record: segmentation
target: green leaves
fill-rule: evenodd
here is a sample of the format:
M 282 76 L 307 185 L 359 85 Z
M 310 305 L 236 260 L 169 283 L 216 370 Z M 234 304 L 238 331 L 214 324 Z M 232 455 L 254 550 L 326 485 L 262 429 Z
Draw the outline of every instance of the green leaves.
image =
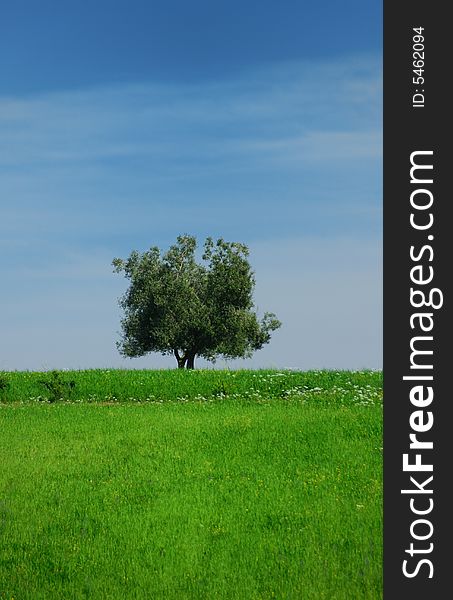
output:
M 192 368 L 195 356 L 199 355 L 212 361 L 219 355 L 229 358 L 245 357 L 269 342 L 271 332 L 281 326 L 279 320 L 271 313 L 266 313 L 260 322 L 253 310 L 254 276 L 248 261 L 249 249 L 242 243 L 226 242 L 221 238 L 214 242 L 209 236 L 205 241 L 202 263 L 197 263 L 195 256 L 197 245 L 195 237 L 186 234 L 178 237 L 176 243 L 163 255 L 156 246 L 141 255 L 134 250 L 126 260 L 115 258 L 112 263 L 115 272 L 124 274 L 131 282 L 128 290 L 120 300 L 120 304 L 124 311 L 122 339 L 118 345 L 120 352 L 127 357 L 140 356 L 149 352 L 159 352 L 163 354 L 174 354 L 178 361 L 178 366 Z

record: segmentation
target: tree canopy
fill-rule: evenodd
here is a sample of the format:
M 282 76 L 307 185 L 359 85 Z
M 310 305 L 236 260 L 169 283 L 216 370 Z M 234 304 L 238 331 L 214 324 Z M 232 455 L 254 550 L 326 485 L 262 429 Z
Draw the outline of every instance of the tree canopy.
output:
M 130 286 L 119 302 L 124 312 L 121 341 L 116 345 L 123 356 L 136 357 L 152 352 L 175 355 L 179 368 L 194 368 L 195 357 L 200 356 L 213 362 L 217 357 L 232 358 L 247 357 L 270 341 L 271 333 L 282 325 L 273 313 L 267 313 L 259 320 L 253 306 L 254 275 L 248 262 L 249 250 L 244 244 L 219 239 L 215 242 L 209 237 L 205 240 L 202 262 L 198 263 L 195 256 L 197 245 L 195 236 L 181 235 L 168 251 L 162 254 L 158 247 L 153 247 L 141 254 L 134 250 L 126 260 L 115 258 L 113 264 L 115 272 L 123 273 L 130 282 Z

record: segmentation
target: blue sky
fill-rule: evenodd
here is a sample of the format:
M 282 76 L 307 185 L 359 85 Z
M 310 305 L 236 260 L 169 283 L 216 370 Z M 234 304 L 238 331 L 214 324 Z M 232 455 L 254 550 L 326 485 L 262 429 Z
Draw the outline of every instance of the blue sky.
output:
M 174 2 L 9 2 L 3 10 L 0 33 L 0 268 L 2 282 L 0 322 L 0 369 L 74 368 L 112 366 L 173 366 L 173 359 L 152 355 L 131 361 L 122 359 L 115 348 L 120 316 L 117 300 L 126 282 L 111 272 L 111 259 L 156 245 L 167 248 L 180 233 L 217 236 L 249 244 L 257 280 L 256 299 L 258 309 L 275 311 L 284 324 L 270 344 L 249 361 L 234 361 L 231 366 L 310 368 L 381 368 L 382 83 L 381 2 L 222 2 Z

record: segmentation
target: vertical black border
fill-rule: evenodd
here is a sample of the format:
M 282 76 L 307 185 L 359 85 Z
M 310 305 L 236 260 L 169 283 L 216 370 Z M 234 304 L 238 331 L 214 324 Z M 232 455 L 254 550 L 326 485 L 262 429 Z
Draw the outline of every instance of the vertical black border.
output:
M 389 600 L 404 598 L 433 600 L 450 597 L 449 580 L 453 575 L 451 560 L 452 527 L 449 512 L 452 501 L 449 483 L 453 457 L 453 443 L 452 394 L 448 384 L 449 373 L 453 371 L 453 354 L 450 347 L 451 258 L 449 209 L 453 202 L 453 194 L 448 188 L 451 169 L 448 164 L 451 152 L 448 139 L 451 126 L 448 89 L 451 85 L 450 45 L 452 30 L 447 15 L 448 3 L 403 0 L 398 2 L 387 0 L 384 4 L 384 599 Z M 423 265 L 433 267 L 434 275 L 432 283 L 424 286 L 427 292 L 434 287 L 442 290 L 444 301 L 441 309 L 420 309 L 433 312 L 434 328 L 427 335 L 433 335 L 432 354 L 425 362 L 434 366 L 432 370 L 410 370 L 410 339 L 418 333 L 410 327 L 410 315 L 418 311 L 410 304 L 410 269 L 417 264 L 409 257 L 410 246 L 420 249 L 425 244 L 431 245 L 434 252 L 433 260 L 428 262 L 429 251 L 424 254 Z M 417 435 L 420 439 L 433 441 L 433 449 L 422 452 L 423 461 L 433 463 L 433 472 L 412 473 L 403 471 L 403 454 L 409 452 L 413 463 L 417 451 L 409 450 L 410 416 L 416 408 L 410 403 L 409 392 L 415 382 L 402 380 L 404 375 L 433 375 L 433 400 L 425 411 L 433 411 L 434 423 L 430 431 Z M 433 211 L 434 223 L 429 232 L 414 230 L 410 224 L 410 196 L 415 187 L 410 181 L 410 153 L 421 150 L 432 150 L 433 184 L 428 186 L 434 196 Z M 433 474 L 433 481 L 425 487 L 432 489 L 432 495 L 422 494 L 413 497 L 428 506 L 428 497 L 434 501 L 432 512 L 424 517 L 433 523 L 433 535 L 424 542 L 413 540 L 410 531 L 411 525 L 418 517 L 410 509 L 410 495 L 400 493 L 403 489 L 414 488 L 410 481 L 411 474 L 421 483 Z M 413 27 L 424 27 L 424 81 L 421 86 L 413 83 Z M 429 559 L 433 565 L 433 577 L 429 579 L 430 569 L 427 564 L 421 565 L 417 575 L 409 579 L 403 572 L 403 560 L 409 559 L 408 570 L 414 573 L 418 560 Z M 418 549 L 433 543 L 433 552 L 411 556 L 405 552 L 413 541 Z M 424 96 L 424 106 L 414 108 L 412 99 L 418 89 Z M 428 233 L 434 237 L 428 241 Z

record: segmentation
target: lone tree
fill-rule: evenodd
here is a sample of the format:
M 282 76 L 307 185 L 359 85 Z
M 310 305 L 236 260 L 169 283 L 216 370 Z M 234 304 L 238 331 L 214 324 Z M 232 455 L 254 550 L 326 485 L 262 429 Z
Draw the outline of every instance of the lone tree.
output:
M 279 328 L 281 324 L 273 313 L 265 313 L 260 321 L 253 309 L 252 295 L 255 283 L 254 276 L 247 258 L 250 252 L 244 244 L 226 242 L 219 238 L 216 243 L 209 236 L 205 241 L 201 264 L 195 260 L 196 240 L 194 236 L 184 235 L 177 238 L 177 242 L 163 255 L 156 246 L 141 255 L 134 250 L 126 260 L 115 258 L 112 263 L 116 272 L 123 273 L 130 282 L 129 288 L 119 302 L 124 311 L 122 322 L 122 339 L 117 345 L 121 355 L 135 357 L 151 352 L 174 355 L 180 368 L 193 369 L 196 355 L 212 361 L 218 356 L 226 358 L 250 357 L 253 352 L 269 342 L 272 331 Z

